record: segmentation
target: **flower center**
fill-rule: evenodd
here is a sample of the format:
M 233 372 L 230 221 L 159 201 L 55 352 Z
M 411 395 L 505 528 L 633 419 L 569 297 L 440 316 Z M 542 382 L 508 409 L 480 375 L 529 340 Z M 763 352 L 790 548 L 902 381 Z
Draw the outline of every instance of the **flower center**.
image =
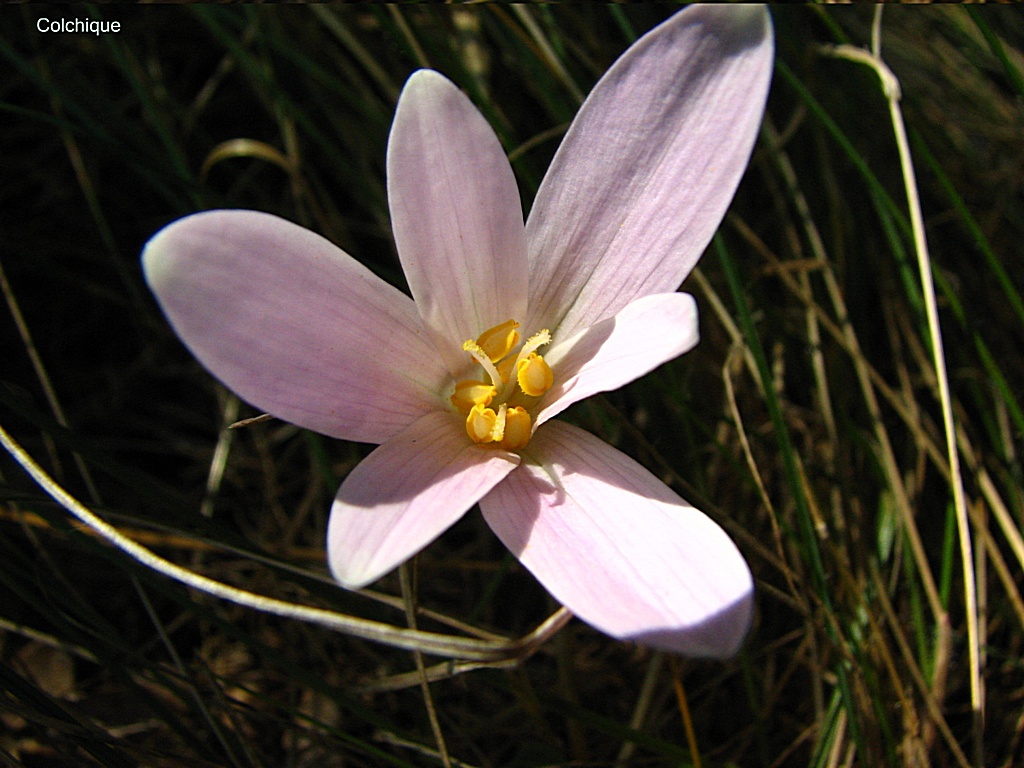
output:
M 481 368 L 481 378 L 457 381 L 450 399 L 452 405 L 466 417 L 466 431 L 471 440 L 479 444 L 494 443 L 507 450 L 517 450 L 526 446 L 531 436 L 532 420 L 528 409 L 553 385 L 553 372 L 536 350 L 552 341 L 550 332 L 545 329 L 532 336 L 520 346 L 519 322 L 509 320 L 483 332 L 476 340 L 466 340 L 462 347 Z

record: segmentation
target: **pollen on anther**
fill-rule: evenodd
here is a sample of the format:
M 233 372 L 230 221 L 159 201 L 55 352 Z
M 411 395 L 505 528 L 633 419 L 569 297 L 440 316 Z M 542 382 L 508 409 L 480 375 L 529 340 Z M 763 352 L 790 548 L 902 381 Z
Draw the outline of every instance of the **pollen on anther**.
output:
M 456 383 L 454 392 L 450 397 L 451 404 L 463 413 L 467 412 L 476 405 L 486 406 L 490 404 L 497 392 L 496 387 L 477 380 L 464 380 Z
M 550 389 L 553 383 L 553 374 L 550 367 L 542 357 L 535 353 L 530 353 L 529 357 L 518 361 L 516 370 L 517 380 L 521 389 L 526 395 L 533 396 L 542 395 Z
M 503 358 L 519 343 L 520 335 L 517 330 L 519 323 L 511 319 L 482 332 L 475 342 L 481 348 L 491 361 L 496 363 Z
M 461 346 L 483 370 L 488 380 L 468 379 L 457 381 L 450 399 L 453 406 L 465 416 L 465 430 L 473 443 L 499 445 L 506 450 L 517 451 L 529 444 L 532 433 L 532 417 L 527 409 L 519 405 L 511 405 L 509 399 L 518 397 L 516 390 L 529 397 L 540 397 L 553 386 L 553 373 L 549 365 L 536 350 L 552 341 L 550 331 L 544 329 L 529 337 L 513 355 L 512 351 L 520 343 L 519 324 L 513 319 L 484 331 L 478 338 L 465 340 Z
M 485 443 L 494 441 L 492 435 L 497 419 L 497 415 L 494 410 L 478 403 L 470 411 L 466 420 L 466 430 L 469 437 L 476 443 Z
M 531 419 L 529 413 L 523 408 L 518 406 L 508 410 L 506 414 L 505 427 L 501 445 L 505 450 L 518 450 L 524 448 L 529 442 L 531 435 Z

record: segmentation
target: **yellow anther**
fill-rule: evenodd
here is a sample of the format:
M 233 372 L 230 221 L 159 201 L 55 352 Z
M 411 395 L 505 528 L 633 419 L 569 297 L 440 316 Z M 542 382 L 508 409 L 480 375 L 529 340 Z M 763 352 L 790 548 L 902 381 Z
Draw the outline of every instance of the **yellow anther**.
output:
M 493 362 L 497 362 L 503 358 L 519 343 L 520 335 L 516 330 L 519 326 L 518 322 L 510 319 L 485 331 L 477 338 L 476 343 L 489 358 Z
M 464 380 L 456 383 L 454 392 L 450 398 L 451 403 L 462 412 L 468 412 L 473 406 L 478 405 L 486 406 L 490 404 L 497 392 L 496 388 L 483 382 L 475 380 Z
M 532 419 L 525 407 L 509 405 L 508 400 L 517 396 L 517 389 L 527 396 L 538 397 L 553 387 L 553 372 L 542 356 L 536 353 L 537 349 L 551 342 L 551 333 L 545 329 L 532 336 L 521 346 L 516 354 L 511 354 L 520 341 L 517 321 L 510 320 L 485 331 L 475 340 L 466 340 L 462 346 L 483 369 L 490 381 L 467 379 L 456 382 L 450 401 L 457 410 L 466 415 L 466 432 L 473 442 L 479 444 L 496 443 L 506 450 L 519 451 L 529 443 L 532 432 Z M 497 401 L 497 408 L 489 407 Z
M 518 382 L 521 389 L 526 395 L 533 396 L 543 395 L 553 385 L 553 373 L 543 357 L 535 353 L 530 353 L 528 358 L 518 360 L 516 373 Z
M 500 445 L 507 450 L 519 450 L 527 445 L 531 436 L 531 418 L 525 409 L 517 406 L 507 411 L 503 438 Z
M 476 404 L 469 412 L 466 422 L 467 435 L 476 443 L 487 443 L 493 441 L 492 433 L 497 419 L 497 413 L 481 404 Z

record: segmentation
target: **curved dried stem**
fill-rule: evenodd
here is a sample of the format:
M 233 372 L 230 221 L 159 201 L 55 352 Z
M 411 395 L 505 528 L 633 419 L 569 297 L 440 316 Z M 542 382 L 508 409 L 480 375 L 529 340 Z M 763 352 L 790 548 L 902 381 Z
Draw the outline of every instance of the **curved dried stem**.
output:
M 874 21 L 871 52 L 847 45 L 831 47 L 828 52 L 832 55 L 868 65 L 879 77 L 888 106 L 902 171 L 931 341 L 938 393 L 942 414 L 962 561 L 970 670 L 971 701 L 974 718 L 974 763 L 981 766 L 983 752 L 982 739 L 984 719 L 981 646 L 979 623 L 977 578 L 972 547 L 971 530 L 960 467 L 955 424 L 932 271 L 915 172 L 900 103 L 901 94 L 898 80 L 881 57 L 880 7 Z
M 319 608 L 292 603 L 246 591 L 198 574 L 169 561 L 121 534 L 118 530 L 97 516 L 61 486 L 0 426 L 0 443 L 44 491 L 66 510 L 102 538 L 143 565 L 189 587 L 236 604 L 263 612 L 315 624 L 352 636 L 390 646 L 449 658 L 480 662 L 518 662 L 531 654 L 566 624 L 572 615 L 567 609 L 561 608 L 527 635 L 514 639 L 489 640 L 452 636 L 393 626 L 386 623 L 367 620 Z

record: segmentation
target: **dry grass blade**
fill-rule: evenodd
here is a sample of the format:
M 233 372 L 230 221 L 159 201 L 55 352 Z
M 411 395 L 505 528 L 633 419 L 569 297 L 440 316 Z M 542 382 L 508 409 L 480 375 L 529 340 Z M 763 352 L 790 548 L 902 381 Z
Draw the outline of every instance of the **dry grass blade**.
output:
M 527 656 L 561 628 L 571 616 L 564 610 L 557 612 L 530 634 L 513 641 L 499 642 L 452 637 L 396 627 L 340 614 L 331 611 L 290 603 L 241 590 L 205 577 L 172 563 L 121 535 L 118 531 L 95 515 L 54 481 L 13 439 L 6 430 L 0 427 L 0 443 L 46 493 L 92 530 L 143 565 L 204 593 L 257 610 L 314 624 L 393 647 L 479 662 L 502 662 Z
M 969 652 L 972 708 L 974 716 L 973 741 L 975 766 L 983 764 L 984 701 L 977 579 L 973 554 L 970 525 L 960 469 L 959 452 L 942 335 L 936 301 L 936 295 L 916 179 L 903 117 L 899 104 L 901 96 L 898 80 L 881 58 L 880 28 L 881 15 L 879 7 L 876 12 L 871 52 L 849 46 L 838 46 L 830 50 L 833 55 L 866 64 L 876 71 L 881 81 L 884 95 L 887 101 L 898 148 L 913 233 L 913 240 L 924 297 L 938 389 L 938 400 L 941 406 L 963 569 Z

